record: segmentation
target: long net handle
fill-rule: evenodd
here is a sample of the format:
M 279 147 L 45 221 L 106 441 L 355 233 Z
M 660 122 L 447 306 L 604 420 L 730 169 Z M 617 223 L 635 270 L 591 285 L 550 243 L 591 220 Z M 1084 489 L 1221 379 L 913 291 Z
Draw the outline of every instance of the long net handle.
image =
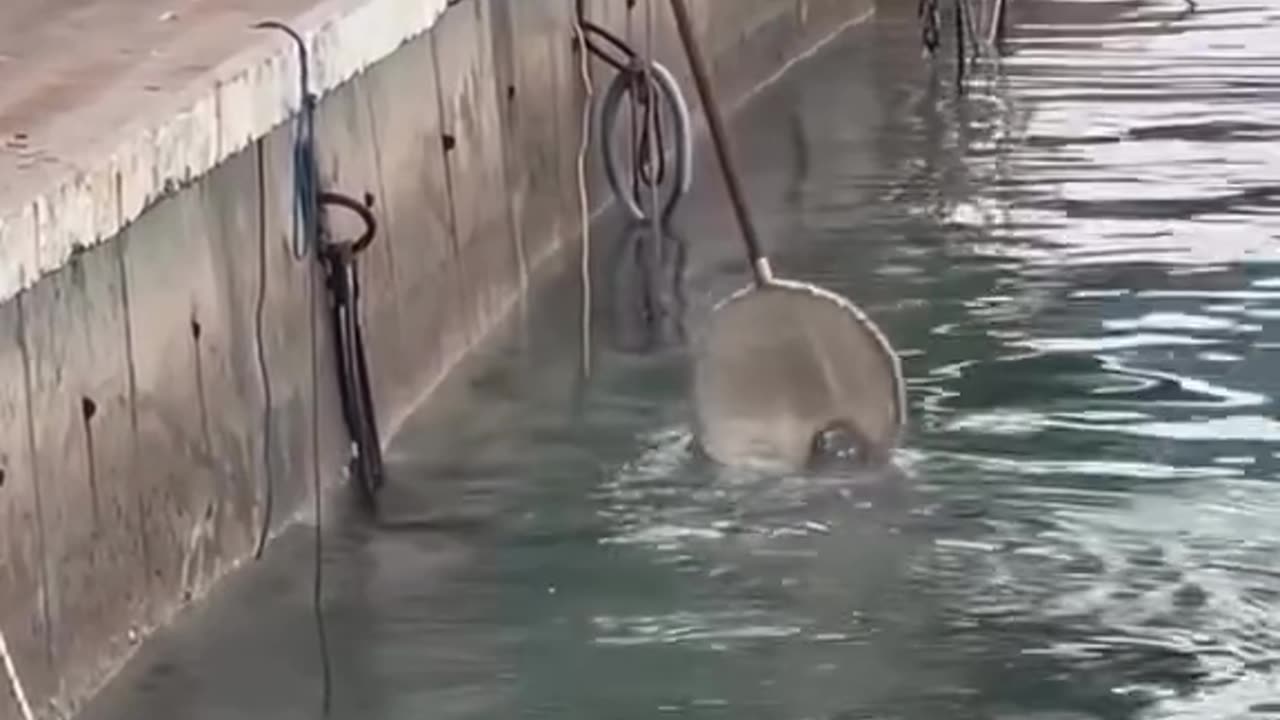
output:
M 757 286 L 765 286 L 772 278 L 768 260 L 761 251 L 757 231 L 749 212 L 745 196 L 730 148 L 728 136 L 720 107 L 714 95 L 705 61 L 693 30 L 691 18 L 685 0 L 670 0 L 675 20 L 707 119 L 713 144 L 752 269 Z

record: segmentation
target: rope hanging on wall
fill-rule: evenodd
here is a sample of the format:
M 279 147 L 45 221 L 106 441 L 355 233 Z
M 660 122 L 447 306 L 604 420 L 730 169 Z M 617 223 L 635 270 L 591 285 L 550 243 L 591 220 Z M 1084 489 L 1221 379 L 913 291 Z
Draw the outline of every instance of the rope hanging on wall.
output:
M 590 69 L 586 25 L 582 13 L 582 1 L 578 2 L 578 11 L 574 17 L 574 28 L 579 64 L 579 71 L 584 91 L 583 109 L 581 114 L 580 139 L 576 160 L 576 178 L 578 195 L 581 236 L 581 247 L 580 270 L 582 288 L 581 347 L 581 362 L 584 377 L 589 377 L 591 372 L 591 299 L 592 287 L 590 271 L 590 252 L 591 240 L 589 192 L 586 174 L 587 154 L 591 138 L 590 127 L 593 87 Z

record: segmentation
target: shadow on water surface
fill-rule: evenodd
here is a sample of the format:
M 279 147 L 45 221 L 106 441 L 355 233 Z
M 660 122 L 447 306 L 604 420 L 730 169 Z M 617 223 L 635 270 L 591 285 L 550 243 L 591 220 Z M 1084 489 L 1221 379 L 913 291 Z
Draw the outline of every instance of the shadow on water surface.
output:
M 1280 67 L 1273 50 L 1280 15 L 1264 3 L 1104 2 L 1033 0 L 1015 5 L 1009 55 L 998 68 L 975 73 L 963 100 L 950 89 L 951 69 L 921 63 L 910 13 L 852 32 L 757 99 L 735 124 L 748 186 L 780 273 L 825 285 L 863 305 L 903 352 L 914 422 L 895 477 L 856 475 L 831 467 L 781 478 L 717 469 L 700 457 L 689 434 L 685 348 L 713 303 L 747 280 L 715 175 L 703 166 L 668 246 L 624 227 L 595 256 L 596 359 L 590 379 L 580 378 L 576 267 L 542 293 L 524 323 L 496 340 L 408 424 L 388 453 L 388 530 L 339 516 L 326 555 L 337 717 L 362 718 L 831 718 L 1088 720 L 1276 717 L 1280 687 L 1280 572 L 1276 350 L 1280 350 L 1280 156 L 1265 151 L 1280 125 Z M 313 718 L 318 678 L 310 621 L 306 533 L 293 533 L 178 628 L 162 634 L 88 717 Z

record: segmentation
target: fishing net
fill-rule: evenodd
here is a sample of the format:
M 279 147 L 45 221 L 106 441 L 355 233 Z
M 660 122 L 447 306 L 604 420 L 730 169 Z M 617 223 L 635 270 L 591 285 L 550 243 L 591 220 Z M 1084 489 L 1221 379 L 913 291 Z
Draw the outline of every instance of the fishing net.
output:
M 899 360 L 878 329 L 858 309 L 842 297 L 806 284 L 776 280 L 763 287 L 750 287 L 729 298 L 713 312 L 706 332 L 694 351 L 694 403 L 700 443 L 707 454 L 722 464 L 790 468 L 805 467 L 833 434 L 862 461 L 877 463 L 886 461 L 899 439 L 906 414 Z

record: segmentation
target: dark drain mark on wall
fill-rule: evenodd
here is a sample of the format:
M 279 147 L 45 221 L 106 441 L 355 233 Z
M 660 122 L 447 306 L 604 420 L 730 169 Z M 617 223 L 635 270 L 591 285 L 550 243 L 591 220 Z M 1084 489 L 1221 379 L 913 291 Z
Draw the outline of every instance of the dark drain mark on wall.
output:
M 206 457 L 212 457 L 213 451 L 209 420 L 208 404 L 205 391 L 203 364 L 201 349 L 202 327 L 197 318 L 193 315 L 191 322 L 191 332 L 193 340 L 195 381 L 199 406 L 201 433 L 203 448 Z
M 95 534 L 100 531 L 101 527 L 100 503 L 97 485 L 97 475 L 93 426 L 93 421 L 97 412 L 97 403 L 91 398 L 85 395 L 81 400 L 81 411 L 85 440 L 87 473 L 89 486 L 91 494 L 94 529 Z

